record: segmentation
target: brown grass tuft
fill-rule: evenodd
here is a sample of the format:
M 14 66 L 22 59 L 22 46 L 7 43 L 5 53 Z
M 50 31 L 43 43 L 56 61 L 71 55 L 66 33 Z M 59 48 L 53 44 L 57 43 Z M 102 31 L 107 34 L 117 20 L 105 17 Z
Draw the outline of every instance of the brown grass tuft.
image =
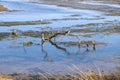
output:
M 7 11 L 8 9 L 4 7 L 4 6 L 0 4 L 0 11 Z
M 60 74 L 52 75 L 54 74 L 48 75 L 46 74 L 32 75 L 21 74 L 11 75 L 14 80 L 120 80 L 120 75 L 116 73 L 112 74 L 104 74 L 103 72 L 99 73 L 91 72 L 93 71 L 88 71 L 88 72 L 81 74 L 77 73 L 79 74 L 73 74 L 75 75 L 69 74 L 71 75 Z M 0 80 L 12 80 L 11 77 L 3 77 L 5 78 L 0 78 Z
M 112 74 L 108 75 L 103 73 L 99 74 L 97 74 L 94 72 L 88 72 L 78 77 L 78 80 L 120 80 L 120 76 L 117 74 Z
M 0 80 L 13 80 L 12 77 L 5 75 L 0 75 Z

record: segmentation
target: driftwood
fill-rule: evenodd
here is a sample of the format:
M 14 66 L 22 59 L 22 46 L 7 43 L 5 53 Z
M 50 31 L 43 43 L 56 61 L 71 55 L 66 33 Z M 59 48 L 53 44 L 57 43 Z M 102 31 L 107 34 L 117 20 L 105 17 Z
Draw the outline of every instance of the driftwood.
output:
M 78 38 L 79 35 L 70 34 L 70 31 L 66 31 L 64 32 L 58 33 L 54 33 L 54 34 L 51 32 L 43 32 L 42 37 L 42 47 L 43 47 L 45 42 L 49 42 L 58 49 L 59 49 L 65 52 L 66 53 L 68 54 L 66 55 L 71 55 L 71 52 L 67 51 L 67 49 L 63 47 L 59 46 L 59 43 L 61 46 L 61 44 L 68 47 L 71 46 L 76 46 L 77 44 L 78 49 L 76 53 L 74 54 L 78 54 L 80 51 L 80 47 L 86 47 L 85 53 L 86 52 L 90 52 L 91 50 L 89 50 L 89 47 L 93 47 L 92 48 L 92 51 L 96 51 L 96 45 L 104 45 L 102 46 L 108 45 L 106 43 L 93 41 L 80 41 L 79 36 Z M 77 38 L 78 40 L 78 42 L 58 42 L 52 41 L 52 38 L 54 38 L 60 35 L 61 35 L 65 36 L 69 34 L 71 37 L 71 35 Z M 48 35 L 46 39 L 45 34 L 49 35 L 47 34 L 51 35 L 48 37 Z
M 60 32 L 62 33 L 56 33 L 54 34 L 51 32 L 46 32 L 48 31 L 42 33 L 42 44 L 44 44 L 44 42 L 50 42 L 52 38 L 54 38 L 60 35 L 64 35 L 64 36 L 71 33 L 69 32 L 71 31 Z M 88 45 L 93 45 L 94 48 L 96 44 L 96 42 L 94 41 L 86 41 L 88 42 L 84 42 L 88 48 L 90 46 Z M 52 34 L 50 37 L 45 38 L 45 33 L 50 34 Z M 81 43 L 79 38 L 78 37 L 78 36 L 75 37 L 79 40 L 77 44 L 79 44 L 80 47 L 80 44 L 84 44 L 82 43 Z
M 70 31 L 68 31 L 61 33 L 57 33 L 50 37 L 48 38 L 51 39 L 59 35 L 66 35 L 70 33 Z
M 80 40 L 77 35 L 77 37 L 75 36 L 79 40 L 78 42 L 54 42 L 54 41 L 52 41 L 52 38 L 59 36 L 59 35 L 64 35 L 64 36 L 70 33 L 70 31 L 62 32 L 62 33 L 55 33 L 55 34 L 52 33 L 52 35 L 50 35 L 50 37 L 45 38 L 45 34 L 42 34 L 42 48 L 43 48 L 45 42 L 48 42 L 51 43 L 51 45 L 52 45 L 58 49 L 65 52 L 67 55 L 74 55 L 71 52 L 67 50 L 67 48 L 59 46 L 59 44 L 63 44 L 63 45 L 77 45 L 78 49 L 75 53 L 76 56 L 78 53 L 80 53 L 80 48 L 81 46 L 86 46 L 86 49 L 85 52 L 90 52 L 91 50 L 89 50 L 89 46 L 92 45 L 92 51 L 96 51 L 96 45 L 103 44 L 103 43 L 99 43 L 95 41 L 84 41 L 82 42 Z M 46 32 L 46 33 L 51 34 L 51 32 Z M 46 52 L 43 51 L 46 54 Z M 44 32 L 45 33 L 45 32 Z
M 46 32 L 42 32 L 42 44 L 43 46 L 44 42 L 50 42 L 52 38 L 54 38 L 60 35 L 64 35 L 64 36 L 70 33 L 70 31 L 66 31 L 61 33 L 56 33 L 54 34 L 51 32 L 44 31 Z M 49 34 L 47 35 L 51 34 L 49 37 L 45 38 L 45 33 Z

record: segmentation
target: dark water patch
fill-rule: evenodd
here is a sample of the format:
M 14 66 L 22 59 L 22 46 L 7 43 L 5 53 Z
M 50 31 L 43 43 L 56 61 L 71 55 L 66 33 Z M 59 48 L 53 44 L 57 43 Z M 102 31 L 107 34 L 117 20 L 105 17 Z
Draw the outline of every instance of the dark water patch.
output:
M 10 33 L 0 33 L 0 40 L 6 38 L 8 38 L 10 35 Z
M 80 17 L 82 15 L 78 14 L 74 14 L 69 16 L 73 17 Z
M 52 21 L 56 21 L 67 20 L 79 20 L 79 18 L 64 18 L 62 19 L 52 19 Z
M 100 17 L 96 18 L 84 18 L 74 17 L 70 17 L 72 18 L 68 18 L 56 19 L 51 19 L 51 21 L 60 21 L 73 20 L 96 20 L 105 19 L 103 18 L 98 18 Z

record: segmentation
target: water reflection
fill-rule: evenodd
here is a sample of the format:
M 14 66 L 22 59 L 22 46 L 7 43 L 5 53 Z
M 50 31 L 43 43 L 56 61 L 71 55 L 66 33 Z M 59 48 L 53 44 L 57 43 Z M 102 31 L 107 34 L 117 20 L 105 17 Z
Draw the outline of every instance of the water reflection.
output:
M 48 61 L 54 61 L 54 59 L 49 57 L 49 53 L 44 47 L 44 46 L 46 42 L 51 44 L 52 47 L 53 45 L 56 49 L 61 50 L 61 51 L 66 53 L 68 55 L 66 56 L 71 56 L 76 55 L 76 56 L 80 54 L 78 53 L 87 53 L 91 52 L 91 53 L 95 51 L 96 51 L 96 44 L 99 44 L 95 41 L 82 41 L 78 40 L 78 42 L 73 42 L 67 41 L 68 42 L 63 42 L 55 41 L 57 40 L 51 38 L 54 38 L 58 35 L 62 34 L 66 35 L 68 33 L 65 32 L 59 33 L 45 32 L 43 32 L 42 35 L 41 40 L 42 38 L 41 43 L 42 48 L 41 49 L 42 53 L 46 54 L 44 55 L 44 59 Z M 76 50 L 77 48 L 76 52 L 74 49 L 73 51 L 75 51 L 74 53 L 68 50 L 70 47 L 70 46 L 74 47 L 77 46 Z M 81 49 L 81 47 L 86 49 L 85 50 L 85 51 L 82 52 Z M 93 49 L 88 49 L 91 48 Z M 67 33 L 65 34 L 63 33 Z M 61 46 L 62 45 L 64 46 Z
M 44 48 L 42 45 L 41 51 L 45 54 L 44 56 L 44 60 L 49 61 L 51 61 L 52 63 L 53 59 L 54 58 L 49 57 L 48 53 Z

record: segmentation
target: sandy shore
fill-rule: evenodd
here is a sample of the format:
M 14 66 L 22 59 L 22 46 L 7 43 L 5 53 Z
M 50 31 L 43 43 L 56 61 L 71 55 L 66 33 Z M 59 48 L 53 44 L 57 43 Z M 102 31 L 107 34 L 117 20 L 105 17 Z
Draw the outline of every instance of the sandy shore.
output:
M 0 4 L 0 11 L 7 11 L 8 9 L 4 7 L 4 6 Z

